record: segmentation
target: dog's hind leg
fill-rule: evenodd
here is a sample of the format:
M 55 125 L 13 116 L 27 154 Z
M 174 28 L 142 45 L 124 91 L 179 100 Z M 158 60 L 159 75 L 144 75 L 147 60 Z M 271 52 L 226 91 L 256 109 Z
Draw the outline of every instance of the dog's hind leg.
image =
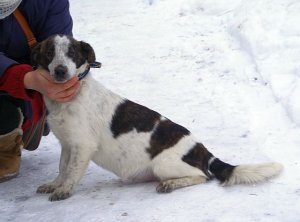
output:
M 191 176 L 189 177 L 184 177 L 180 178 L 172 179 L 165 180 L 160 182 L 158 186 L 156 187 L 156 191 L 159 193 L 167 193 L 171 192 L 175 189 L 198 184 L 204 183 L 208 180 L 203 176 Z
M 69 147 L 65 146 L 62 145 L 61 155 L 60 160 L 59 169 L 59 173 L 57 177 L 53 181 L 40 186 L 37 190 L 37 193 L 50 193 L 54 192 L 54 190 L 62 184 L 64 179 L 66 170 L 70 155 L 70 151 Z
M 84 145 L 76 145 L 70 150 L 70 154 L 68 163 L 65 170 L 63 174 L 62 173 L 63 180 L 60 186 L 58 186 L 50 196 L 49 199 L 51 201 L 63 200 L 71 196 L 71 193 L 73 188 L 79 181 L 83 175 L 88 165 L 90 160 L 93 153 L 92 149 L 88 146 Z
M 198 168 L 192 166 L 188 164 L 181 160 L 178 155 L 171 153 L 166 152 L 161 154 L 157 158 L 153 160 L 153 170 L 155 177 L 159 178 L 160 182 L 156 189 L 158 193 L 167 193 L 171 192 L 175 189 L 198 184 L 205 183 L 207 180 L 207 176 Z

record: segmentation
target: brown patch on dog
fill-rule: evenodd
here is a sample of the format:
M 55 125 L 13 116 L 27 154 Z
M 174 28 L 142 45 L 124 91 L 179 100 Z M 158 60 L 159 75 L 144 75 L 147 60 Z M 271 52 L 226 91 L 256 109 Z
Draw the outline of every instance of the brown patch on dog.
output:
M 175 145 L 179 140 L 185 136 L 190 134 L 190 132 L 185 128 L 167 119 L 168 120 L 161 121 L 151 136 L 150 142 L 150 146 L 151 147 L 147 148 L 147 151 L 150 155 L 152 159 L 164 150 L 169 148 Z
M 48 66 L 51 62 L 53 59 L 55 55 L 55 47 L 53 43 L 55 36 L 52 36 L 37 45 L 32 49 L 31 54 L 31 65 L 34 66 L 40 65 L 41 66 L 45 69 L 48 70 Z
M 118 106 L 112 119 L 110 128 L 113 134 L 114 138 L 115 138 L 122 134 L 127 133 L 135 129 L 139 132 L 147 132 L 152 131 L 155 125 L 159 120 L 161 116 L 160 114 L 148 108 L 128 100 L 126 100 Z
M 55 55 L 55 44 L 54 42 L 56 37 L 62 35 L 54 35 L 40 43 L 32 49 L 31 56 L 31 62 L 33 66 L 41 65 L 44 69 L 48 70 L 48 66 L 51 62 L 53 59 Z M 67 56 L 73 60 L 76 65 L 76 68 L 78 68 L 86 62 L 91 63 L 95 62 L 95 53 L 93 49 L 89 44 L 82 41 L 78 41 L 69 36 L 65 36 L 69 39 L 70 43 L 68 49 Z
M 203 144 L 199 143 L 196 143 L 196 145 L 190 149 L 190 150 L 187 154 L 182 157 L 182 161 L 183 161 L 194 167 L 195 167 L 201 170 L 209 177 L 210 177 L 210 175 L 208 171 L 208 162 L 211 157 L 213 157 L 213 155 L 205 148 Z
M 211 164 L 209 168 L 210 168 L 210 170 L 218 180 L 220 180 L 221 183 L 223 183 L 228 180 L 231 176 L 233 172 L 233 171 L 236 166 L 233 166 L 222 161 L 218 159 L 215 159 Z
M 95 57 L 95 53 L 93 49 L 89 44 L 82 41 L 77 41 L 72 38 L 69 38 L 70 42 L 67 55 L 75 62 L 76 66 L 76 68 L 78 68 L 86 62 L 91 63 L 95 62 L 96 58 Z
M 191 133 L 185 128 L 167 119 L 167 120 L 160 121 L 161 115 L 158 113 L 148 108 L 128 100 L 127 100 L 120 104 L 117 108 L 113 117 L 110 128 L 113 135 L 116 139 L 119 135 L 127 133 L 134 129 L 138 132 L 149 132 L 153 130 L 156 124 L 158 124 L 151 136 L 150 141 L 150 147 L 146 150 L 150 155 L 152 159 L 164 150 L 169 148 L 173 146 L 183 137 Z
M 204 145 L 200 143 L 196 143 L 196 144 L 186 155 L 182 157 L 182 160 L 190 165 L 195 167 L 201 170 L 210 178 L 215 177 L 223 183 L 224 182 L 229 179 L 235 167 L 220 160 L 216 158 L 209 164 L 209 160 L 213 157 L 214 157 L 204 146 Z

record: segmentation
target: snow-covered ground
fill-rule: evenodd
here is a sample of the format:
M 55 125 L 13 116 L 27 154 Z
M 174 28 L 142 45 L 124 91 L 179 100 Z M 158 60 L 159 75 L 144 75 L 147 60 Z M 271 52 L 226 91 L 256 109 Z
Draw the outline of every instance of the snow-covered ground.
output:
M 165 195 L 155 193 L 156 182 L 136 184 L 124 184 L 115 176 L 92 164 L 70 199 L 58 202 L 48 202 L 48 196 L 34 193 L 38 186 L 53 179 L 57 175 L 60 150 L 59 144 L 52 134 L 43 139 L 39 149 L 33 152 L 23 152 L 21 171 L 16 179 L 0 184 L 0 221 L 45 221 L 104 221 L 156 222 L 183 221 L 190 222 L 201 221 L 254 221 L 291 222 L 300 221 L 300 61 L 300 2 L 296 0 L 112 0 L 70 0 L 72 13 L 74 20 L 74 37 L 87 41 L 94 47 L 98 60 L 104 64 L 100 70 L 93 70 L 93 75 L 108 88 L 124 96 L 158 111 L 172 120 L 185 126 L 199 138 L 215 155 L 232 164 L 247 163 L 255 163 L 274 160 L 282 163 L 286 167 L 281 176 L 261 185 L 249 186 L 220 187 L 216 181 L 181 189 Z

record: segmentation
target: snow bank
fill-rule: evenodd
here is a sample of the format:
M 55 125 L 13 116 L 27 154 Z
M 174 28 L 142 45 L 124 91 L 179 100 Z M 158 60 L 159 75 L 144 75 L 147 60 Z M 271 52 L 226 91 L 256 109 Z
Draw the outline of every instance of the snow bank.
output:
M 299 75 L 300 39 L 299 37 L 300 29 L 298 24 L 299 20 L 299 15 L 300 3 L 296 1 L 274 0 L 276 1 L 243 1 L 241 5 L 234 12 L 231 16 L 233 21 L 228 32 L 240 43 L 240 48 L 246 52 L 257 67 L 257 71 L 261 77 L 270 87 L 276 99 L 283 107 L 286 111 L 291 121 L 298 125 L 300 124 L 300 99 L 300 93 L 299 88 L 300 80 Z

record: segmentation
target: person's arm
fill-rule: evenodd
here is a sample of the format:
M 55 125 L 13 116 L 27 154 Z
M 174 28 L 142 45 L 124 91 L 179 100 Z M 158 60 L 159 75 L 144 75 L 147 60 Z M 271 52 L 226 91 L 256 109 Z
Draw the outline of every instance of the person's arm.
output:
M 0 52 L 0 79 L 8 68 L 13 65 L 18 64 L 17 62 L 12 59 L 8 58 L 3 52 Z
M 32 91 L 28 91 L 25 89 L 24 82 L 24 76 L 29 72 L 33 70 L 32 67 L 26 64 L 20 64 L 12 63 L 8 69 L 3 73 L 0 79 L 0 90 L 3 91 L 7 92 L 10 96 L 21 99 L 28 100 L 34 99 L 35 95 L 37 92 Z
M 38 20 L 36 32 L 36 37 L 38 41 L 41 41 L 55 34 L 59 34 L 68 35 L 72 36 L 72 32 L 73 24 L 72 18 L 70 14 L 69 7 L 69 1 L 67 0 L 54 0 L 50 1 L 45 1 L 51 5 L 48 5 L 43 13 L 47 15 L 46 17 L 42 15 Z M 39 4 L 44 4 L 43 0 L 36 3 Z M 38 6 L 39 10 L 40 10 L 46 7 L 44 7 Z M 39 11 L 40 14 L 41 15 L 41 12 Z
M 33 71 L 27 73 L 24 78 L 24 86 L 27 90 L 32 90 L 40 92 L 42 94 L 52 100 L 59 102 L 67 102 L 71 100 L 75 97 L 77 91 L 80 86 L 80 83 L 77 76 L 75 76 L 66 82 L 64 83 L 55 83 L 47 70 L 41 69 L 40 68 Z
M 59 84 L 53 83 L 47 71 L 45 70 L 33 70 L 29 65 L 23 64 L 19 64 L 15 61 L 7 57 L 2 53 L 0 51 L 0 90 L 5 91 L 10 95 L 17 98 L 28 100 L 33 99 L 36 95 L 39 92 L 53 100 L 60 102 L 65 102 L 70 100 L 74 97 L 76 92 L 80 85 L 77 78 L 74 78 L 64 84 Z M 40 8 L 44 8 L 48 11 L 42 12 L 39 11 L 43 18 L 39 24 L 34 27 L 36 37 L 39 42 L 54 34 L 59 34 L 72 35 L 72 27 L 73 25 L 71 16 L 69 10 L 69 0 L 53 0 L 46 3 L 50 3 L 49 7 L 37 7 Z M 44 4 L 41 0 L 36 4 Z M 46 15 L 42 14 L 46 12 Z
M 49 74 L 47 70 L 41 69 L 33 70 L 29 65 L 24 64 L 20 65 L 14 65 L 7 69 L 7 70 L 0 80 L 0 90 L 5 91 L 11 96 L 17 98 L 27 100 L 34 100 L 35 98 L 40 96 L 40 93 L 52 100 L 59 102 L 66 102 L 72 100 L 76 94 L 76 92 L 80 86 L 80 82 L 78 81 L 78 77 L 74 77 L 65 83 L 54 83 Z

